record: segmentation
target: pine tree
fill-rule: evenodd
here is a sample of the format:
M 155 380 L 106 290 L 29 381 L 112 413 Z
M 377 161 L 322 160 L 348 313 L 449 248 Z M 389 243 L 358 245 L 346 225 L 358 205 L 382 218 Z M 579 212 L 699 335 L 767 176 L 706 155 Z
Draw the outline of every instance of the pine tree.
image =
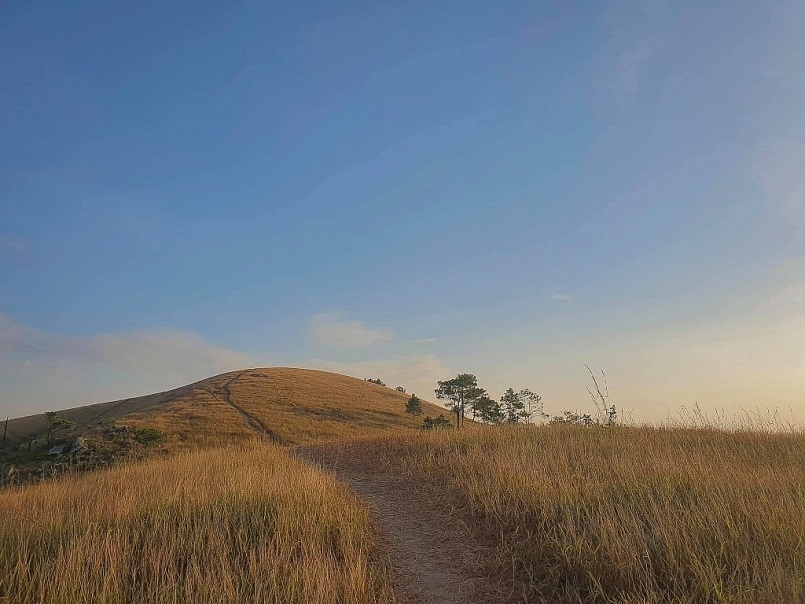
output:
M 446 400 L 448 408 L 456 415 L 456 427 L 462 427 L 467 406 L 474 410 L 477 399 L 486 394 L 485 390 L 478 387 L 476 375 L 471 374 L 459 374 L 456 378 L 445 381 L 438 381 L 438 387 L 435 391 L 437 398 L 441 400 Z
M 421 401 L 414 393 L 406 404 L 405 412 L 414 416 L 422 415 L 423 411 Z
M 497 424 L 501 423 L 505 417 L 504 412 L 499 403 L 484 393 L 473 402 L 473 410 L 483 422 Z
M 518 393 L 524 405 L 524 412 L 523 416 L 526 421 L 530 423 L 535 416 L 543 420 L 549 417 L 544 411 L 543 408 L 542 397 L 528 389 L 523 389 Z
M 508 388 L 501 399 L 502 410 L 505 416 L 505 421 L 510 424 L 515 424 L 528 415 L 525 409 L 524 401 L 521 395 L 513 390 L 513 388 Z

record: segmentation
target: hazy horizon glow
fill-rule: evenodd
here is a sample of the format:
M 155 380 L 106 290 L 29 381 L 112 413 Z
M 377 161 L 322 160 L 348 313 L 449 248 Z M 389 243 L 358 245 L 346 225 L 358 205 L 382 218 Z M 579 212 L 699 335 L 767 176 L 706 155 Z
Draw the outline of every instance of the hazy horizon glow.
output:
M 497 397 L 508 386 L 538 391 L 548 412 L 588 408 L 586 364 L 607 373 L 613 401 L 636 422 L 662 419 L 694 404 L 730 416 L 745 410 L 779 410 L 781 415 L 805 421 L 805 43 L 805 4 L 794 2 L 661 2 L 465 4 L 460 12 L 445 6 L 309 3 L 280 10 L 267 6 L 200 3 L 184 8 L 148 2 L 127 6 L 6 6 L 0 28 L 0 155 L 0 415 L 16 416 L 165 390 L 229 370 L 258 366 L 306 366 L 384 380 L 432 401 L 435 381 L 470 371 Z

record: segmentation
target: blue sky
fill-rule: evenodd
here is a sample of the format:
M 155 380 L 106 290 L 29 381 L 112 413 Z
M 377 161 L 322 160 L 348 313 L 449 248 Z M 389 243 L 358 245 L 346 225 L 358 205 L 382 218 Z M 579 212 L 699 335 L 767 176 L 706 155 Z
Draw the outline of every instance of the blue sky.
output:
M 437 381 L 470 370 L 497 396 L 509 385 L 541 391 L 548 410 L 585 406 L 585 363 L 607 371 L 614 399 L 636 419 L 652 419 L 694 402 L 711 409 L 779 408 L 805 419 L 805 94 L 805 6 L 798 2 L 641 2 L 290 3 L 6 3 L 0 13 L 0 412 L 16 415 L 162 390 L 245 365 L 315 366 L 400 384 L 427 397 Z

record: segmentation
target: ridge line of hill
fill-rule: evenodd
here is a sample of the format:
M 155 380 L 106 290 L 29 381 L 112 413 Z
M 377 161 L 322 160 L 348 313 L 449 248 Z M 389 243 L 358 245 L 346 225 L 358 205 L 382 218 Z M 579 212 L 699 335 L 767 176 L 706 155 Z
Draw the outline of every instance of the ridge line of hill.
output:
M 284 367 L 251 368 L 225 373 L 163 392 L 60 410 L 55 408 L 59 417 L 75 424 L 75 429 L 56 429 L 48 439 L 48 418 L 42 413 L 10 420 L 5 452 L 27 452 L 29 439 L 34 438 L 31 453 L 39 453 L 38 463 L 49 461 L 45 446 L 69 446 L 80 436 L 102 441 L 117 438 L 115 429 L 123 428 L 135 430 L 150 429 L 164 434 L 164 447 L 170 450 L 226 445 L 253 439 L 255 435 L 278 444 L 293 445 L 370 436 L 386 432 L 421 428 L 424 415 L 438 416 L 444 408 L 423 400 L 423 414 L 420 418 L 404 412 L 411 395 L 358 378 L 320 370 Z M 0 466 L 18 463 L 15 457 L 0 453 Z

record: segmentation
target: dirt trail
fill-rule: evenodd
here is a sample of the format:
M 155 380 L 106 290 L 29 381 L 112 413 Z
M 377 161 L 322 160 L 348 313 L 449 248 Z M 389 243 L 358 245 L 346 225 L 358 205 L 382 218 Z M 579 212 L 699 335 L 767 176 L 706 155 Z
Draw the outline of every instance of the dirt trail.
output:
M 302 458 L 316 463 L 346 484 L 369 504 L 389 555 L 395 577 L 395 588 L 402 602 L 424 604 L 462 604 L 503 601 L 493 595 L 493 586 L 482 574 L 482 563 L 491 559 L 492 553 L 475 541 L 466 526 L 428 497 L 416 490 L 410 480 L 372 468 L 372 464 L 350 456 L 336 447 L 297 448 L 296 453 Z
M 231 385 L 238 379 L 249 371 L 242 371 L 223 385 L 222 389 L 225 395 L 223 400 L 211 388 L 206 391 L 217 400 L 224 402 L 230 406 L 238 413 L 239 413 L 249 427 L 255 432 L 267 440 L 274 442 L 279 442 L 276 434 L 263 423 L 259 418 L 248 412 L 232 400 L 231 389 Z

